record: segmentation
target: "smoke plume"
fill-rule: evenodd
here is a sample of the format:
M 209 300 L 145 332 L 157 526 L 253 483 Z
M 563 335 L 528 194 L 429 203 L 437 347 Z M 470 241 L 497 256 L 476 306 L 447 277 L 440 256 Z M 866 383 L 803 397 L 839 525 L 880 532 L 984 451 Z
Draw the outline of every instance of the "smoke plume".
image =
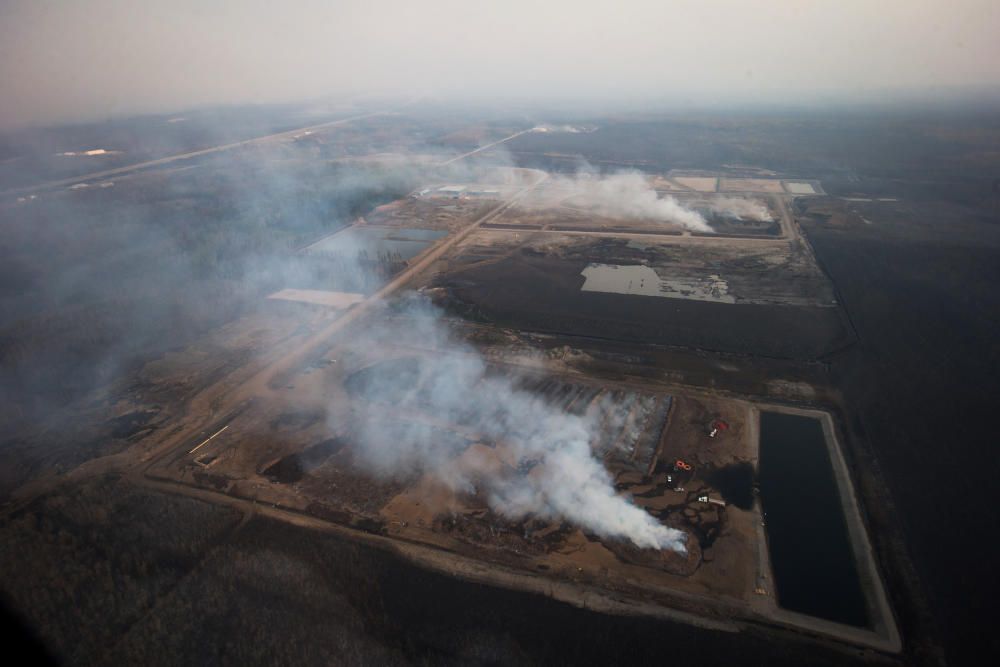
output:
M 482 358 L 473 348 L 448 334 L 435 308 L 412 300 L 405 307 L 405 325 L 389 324 L 380 334 L 397 343 L 409 341 L 439 351 L 420 358 L 415 379 L 402 383 L 399 368 L 391 363 L 367 367 L 364 391 L 368 406 L 359 417 L 362 445 L 358 454 L 364 467 L 381 476 L 406 477 L 418 472 L 431 473 L 456 492 L 481 494 L 495 512 L 514 520 L 530 516 L 569 521 L 606 538 L 628 539 L 640 548 L 670 549 L 683 553 L 685 533 L 666 526 L 626 498 L 616 494 L 610 474 L 590 450 L 598 426 L 585 416 L 572 415 L 517 387 L 508 374 L 489 374 Z M 366 358 L 385 356 L 384 347 L 358 349 Z M 452 437 L 442 426 L 465 434 L 462 438 Z M 469 448 L 469 440 L 485 443 L 487 447 Z M 401 321 L 394 316 L 386 322 Z
M 774 220 L 773 216 L 767 206 L 758 200 L 741 198 L 726 197 L 713 199 L 710 204 L 710 208 L 714 212 L 727 217 L 742 220 L 748 220 L 766 222 L 770 222 Z
M 660 196 L 651 186 L 646 176 L 637 172 L 623 172 L 610 175 L 599 175 L 588 172 L 581 172 L 572 177 L 560 177 L 553 180 L 554 184 L 571 191 L 573 198 L 601 215 L 634 219 L 647 219 L 676 224 L 692 231 L 711 233 L 712 229 L 701 214 L 685 207 L 674 198 L 668 195 Z

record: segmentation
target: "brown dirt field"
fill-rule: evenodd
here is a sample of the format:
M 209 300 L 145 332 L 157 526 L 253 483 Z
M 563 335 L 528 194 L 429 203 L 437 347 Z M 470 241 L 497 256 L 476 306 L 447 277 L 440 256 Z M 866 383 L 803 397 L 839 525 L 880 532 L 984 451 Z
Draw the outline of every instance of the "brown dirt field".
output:
M 204 448 L 215 457 L 209 472 L 183 456 L 156 472 L 184 482 L 217 490 L 220 482 L 227 493 L 310 514 L 324 520 L 374 531 L 394 538 L 437 546 L 490 562 L 502 563 L 557 577 L 589 578 L 607 585 L 684 591 L 741 599 L 752 576 L 752 548 L 748 539 L 751 513 L 697 502 L 691 494 L 703 488 L 718 497 L 701 479 L 684 492 L 674 491 L 662 469 L 650 476 L 626 458 L 608 462 L 618 488 L 666 523 L 690 533 L 688 555 L 640 550 L 628 544 L 599 539 L 567 524 L 536 519 L 511 521 L 494 514 L 482 497 L 456 493 L 428 474 L 406 480 L 377 481 L 353 463 L 349 405 L 360 400 L 343 391 L 344 378 L 351 375 L 345 365 L 364 367 L 364 359 L 308 366 L 291 378 L 290 388 L 277 392 L 256 410 L 238 416 L 225 433 Z M 676 407 L 663 438 L 660 462 L 684 456 L 701 465 L 722 465 L 746 458 L 749 453 L 743 438 L 744 409 L 740 403 L 715 398 L 674 396 Z M 346 444 L 316 465 L 293 468 L 293 479 L 281 484 L 264 474 L 279 461 L 306 455 L 339 424 Z M 476 471 L 511 469 L 502 443 L 492 448 L 473 441 L 456 460 L 456 465 Z M 728 421 L 732 427 L 715 441 L 704 435 L 703 423 L 718 416 Z M 338 395 L 336 414 L 327 414 L 315 396 Z M 448 424 L 427 415 L 439 428 L 448 429 Z M 413 410 L 394 406 L 397 416 Z
M 730 178 L 721 178 L 719 182 L 719 192 L 744 191 L 749 191 L 779 194 L 785 193 L 781 181 L 777 179 L 752 179 Z

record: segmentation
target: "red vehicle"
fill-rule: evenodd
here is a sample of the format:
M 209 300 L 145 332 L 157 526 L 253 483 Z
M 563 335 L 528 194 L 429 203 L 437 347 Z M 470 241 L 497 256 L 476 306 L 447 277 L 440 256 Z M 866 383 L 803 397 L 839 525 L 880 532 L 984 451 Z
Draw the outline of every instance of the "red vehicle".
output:
M 728 430 L 729 426 L 727 422 L 720 420 L 715 420 L 709 427 L 708 437 L 712 438 L 716 437 L 719 432 L 722 431 Z

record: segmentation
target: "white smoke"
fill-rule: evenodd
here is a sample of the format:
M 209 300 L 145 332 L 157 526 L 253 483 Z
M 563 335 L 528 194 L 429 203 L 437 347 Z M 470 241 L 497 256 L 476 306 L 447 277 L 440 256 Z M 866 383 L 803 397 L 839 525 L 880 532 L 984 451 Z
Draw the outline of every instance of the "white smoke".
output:
M 588 172 L 582 172 L 572 177 L 552 177 L 553 185 L 570 190 L 572 196 L 600 214 L 612 217 L 639 219 L 650 219 L 662 222 L 677 224 L 692 231 L 712 233 L 712 229 L 702 215 L 696 211 L 685 207 L 670 195 L 660 195 L 650 184 L 646 176 L 638 172 L 623 172 L 610 175 L 599 175 Z
M 712 211 L 724 216 L 741 220 L 747 220 L 769 222 L 774 220 L 772 213 L 767 206 L 758 200 L 752 199 L 726 197 L 712 199 L 709 206 Z
M 370 402 L 361 415 L 359 459 L 369 470 L 384 476 L 408 476 L 417 472 L 431 473 L 455 491 L 482 494 L 495 512 L 514 520 L 530 516 L 569 521 L 606 538 L 628 539 L 640 548 L 670 549 L 684 554 L 685 533 L 666 526 L 614 490 L 610 474 L 590 450 L 598 426 L 585 416 L 572 415 L 519 388 L 508 375 L 487 374 L 486 364 L 474 349 L 448 335 L 435 309 L 424 305 L 407 307 L 406 325 L 390 324 L 379 334 L 394 342 L 409 341 L 444 352 L 420 357 L 418 381 L 399 395 L 400 375 L 392 363 L 368 368 L 365 393 Z M 491 444 L 494 449 L 479 449 L 487 455 L 470 454 L 469 439 Z M 383 346 L 365 346 L 363 357 L 385 355 Z M 450 437 L 448 430 L 464 433 L 466 438 Z

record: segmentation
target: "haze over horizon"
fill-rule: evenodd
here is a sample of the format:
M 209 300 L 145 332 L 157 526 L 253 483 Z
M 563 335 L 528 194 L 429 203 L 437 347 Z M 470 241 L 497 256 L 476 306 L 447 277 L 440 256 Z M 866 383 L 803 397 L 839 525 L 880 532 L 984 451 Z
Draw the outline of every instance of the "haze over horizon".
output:
M 857 0 L 753 3 L 725 0 L 708 4 L 693 1 L 605 3 L 513 1 L 490 5 L 446 0 L 411 3 L 402 0 L 272 3 L 227 0 L 129 3 L 118 0 L 72 0 L 62 3 L 10 0 L 0 5 L 0 84 L 6 103 L 0 107 L 0 128 L 89 120 L 147 112 L 166 112 L 205 105 L 290 102 L 359 94 L 428 94 L 467 99 L 567 99 L 688 104 L 804 104 L 871 99 L 914 91 L 1000 91 L 1000 5 L 989 0 L 889 0 L 873 4 Z

